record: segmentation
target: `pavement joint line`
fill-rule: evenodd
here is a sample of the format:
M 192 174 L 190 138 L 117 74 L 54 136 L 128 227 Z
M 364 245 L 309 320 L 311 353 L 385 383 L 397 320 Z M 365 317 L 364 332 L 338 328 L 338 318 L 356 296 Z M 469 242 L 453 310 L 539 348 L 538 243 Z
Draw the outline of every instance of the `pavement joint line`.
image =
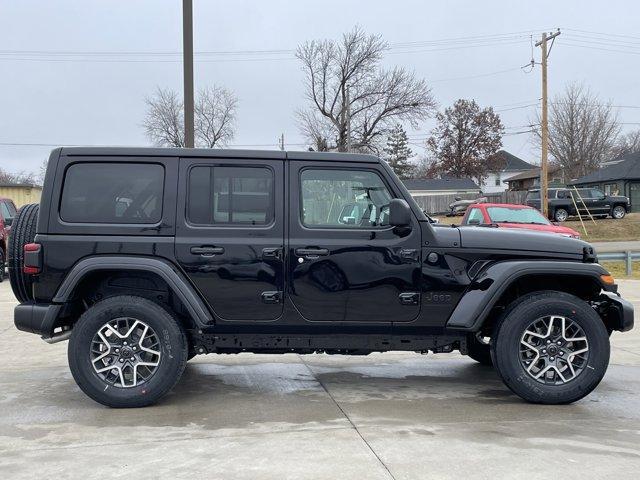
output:
M 347 420 L 366 446 L 386 471 L 392 480 L 397 480 L 388 467 L 372 447 L 346 412 L 340 405 L 321 380 L 317 377 L 312 369 L 302 358 L 298 353 L 298 357 L 301 363 L 305 366 L 312 376 L 320 385 L 329 397 Z

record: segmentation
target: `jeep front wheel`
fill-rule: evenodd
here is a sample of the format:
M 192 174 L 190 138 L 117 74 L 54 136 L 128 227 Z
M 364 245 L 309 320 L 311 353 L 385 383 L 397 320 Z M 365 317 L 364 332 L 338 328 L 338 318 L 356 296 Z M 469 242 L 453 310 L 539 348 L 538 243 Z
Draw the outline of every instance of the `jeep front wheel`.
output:
M 156 402 L 176 384 L 183 372 L 187 361 L 188 347 L 185 334 L 179 322 L 172 313 L 150 300 L 133 296 L 117 296 L 98 302 L 82 315 L 73 329 L 68 349 L 68 360 L 73 377 L 83 392 L 96 401 L 111 407 L 142 407 Z
M 605 374 L 609 361 L 610 347 L 607 329 L 598 315 L 586 302 L 568 293 L 547 291 L 529 294 L 510 306 L 496 326 L 491 352 L 495 368 L 506 385 L 515 393 L 527 401 L 545 404 L 565 404 L 579 400 L 594 390 Z

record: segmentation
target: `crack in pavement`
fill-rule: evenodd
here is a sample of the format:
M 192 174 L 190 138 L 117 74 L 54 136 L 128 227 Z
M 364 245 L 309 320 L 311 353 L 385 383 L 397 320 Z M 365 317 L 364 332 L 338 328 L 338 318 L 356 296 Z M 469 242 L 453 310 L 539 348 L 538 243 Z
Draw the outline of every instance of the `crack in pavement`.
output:
M 392 480 L 396 480 L 396 478 L 385 463 L 365 438 L 359 429 L 346 412 L 340 405 L 324 384 L 315 374 L 313 370 L 302 358 L 299 354 L 297 356 L 302 364 L 305 366 L 312 376 L 319 384 L 342 414 L 351 425 L 353 429 L 361 439 L 380 464 L 386 471 Z

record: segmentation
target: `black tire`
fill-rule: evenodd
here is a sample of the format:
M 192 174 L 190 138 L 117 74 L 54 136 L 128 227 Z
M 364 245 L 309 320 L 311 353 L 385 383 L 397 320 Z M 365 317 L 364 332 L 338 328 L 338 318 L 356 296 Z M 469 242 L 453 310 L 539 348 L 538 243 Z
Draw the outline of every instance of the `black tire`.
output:
M 593 391 L 602 379 L 607 369 L 610 355 L 609 335 L 605 326 L 598 314 L 585 302 L 570 294 L 554 291 L 544 291 L 526 295 L 509 306 L 496 325 L 491 345 L 491 353 L 495 369 L 507 387 L 526 401 L 543 404 L 567 404 L 579 400 Z M 576 375 L 564 384 L 552 384 L 542 383 L 527 372 L 521 361 L 520 347 L 524 332 L 533 321 L 549 316 L 559 316 L 564 317 L 580 327 L 587 339 L 589 351 L 586 363 Z
M 554 212 L 554 220 L 561 223 L 567 220 L 569 216 L 569 214 L 567 210 L 563 208 L 556 208 Z
M 486 366 L 493 366 L 493 362 L 491 356 L 491 351 L 490 344 L 481 342 L 475 335 L 470 335 L 467 342 L 468 356 L 479 363 Z
M 27 204 L 20 208 L 14 219 L 9 237 L 8 256 L 8 263 L 9 277 L 12 289 L 15 296 L 20 303 L 24 303 L 34 299 L 32 290 L 33 280 L 33 276 L 22 273 L 24 253 L 23 248 L 25 244 L 32 243 L 35 237 L 39 210 L 39 204 Z
M 624 218 L 626 215 L 626 208 L 622 205 L 616 205 L 612 208 L 611 213 L 611 217 L 618 220 Z
M 73 329 L 68 348 L 68 360 L 72 375 L 82 391 L 95 401 L 110 407 L 125 408 L 148 406 L 156 402 L 173 388 L 180 378 L 185 368 L 188 354 L 188 345 L 185 333 L 177 318 L 172 313 L 161 306 L 145 298 L 133 296 L 117 296 L 106 299 L 95 304 L 81 316 Z M 160 352 L 158 364 L 154 372 L 145 382 L 135 386 L 124 387 L 109 383 L 99 376 L 91 361 L 92 343 L 97 334 L 107 322 L 123 317 L 139 320 L 147 325 L 157 334 L 158 346 Z

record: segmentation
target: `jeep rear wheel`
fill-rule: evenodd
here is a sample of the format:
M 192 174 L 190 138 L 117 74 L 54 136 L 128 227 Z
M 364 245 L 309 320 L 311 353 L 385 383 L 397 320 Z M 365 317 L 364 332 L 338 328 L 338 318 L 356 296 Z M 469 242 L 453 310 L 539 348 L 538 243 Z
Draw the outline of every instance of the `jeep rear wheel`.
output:
M 554 217 L 555 221 L 560 222 L 565 222 L 568 218 L 569 215 L 567 210 L 563 208 L 557 208 L 554 213 Z
M 179 322 L 173 314 L 154 302 L 140 297 L 128 296 L 117 296 L 98 302 L 83 314 L 73 329 L 68 350 L 68 360 L 73 377 L 83 392 L 96 401 L 110 407 L 140 407 L 149 405 L 157 401 L 177 383 L 186 365 L 188 348 L 185 334 Z
M 495 367 L 505 384 L 515 393 L 527 401 L 546 404 L 565 404 L 579 400 L 594 390 L 605 374 L 609 361 L 610 349 L 608 333 L 600 317 L 589 305 L 577 297 L 561 292 L 548 291 L 530 294 L 515 302 L 505 313 L 496 326 L 491 352 Z
M 24 245 L 33 242 L 35 237 L 39 210 L 39 204 L 28 204 L 20 208 L 14 219 L 9 237 L 8 256 L 8 268 L 10 281 L 13 292 L 19 303 L 24 303 L 34 299 L 32 290 L 33 282 L 33 276 L 23 273 Z

